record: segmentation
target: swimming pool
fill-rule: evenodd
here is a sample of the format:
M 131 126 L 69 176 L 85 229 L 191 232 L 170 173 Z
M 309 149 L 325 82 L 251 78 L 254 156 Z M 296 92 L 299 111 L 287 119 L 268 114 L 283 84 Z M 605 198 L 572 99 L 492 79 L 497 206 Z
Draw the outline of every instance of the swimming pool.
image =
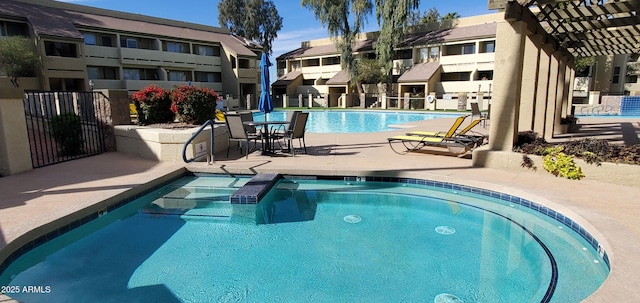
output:
M 578 302 L 593 292 L 608 275 L 608 259 L 591 236 L 573 221 L 547 208 L 513 196 L 447 183 L 407 179 L 348 177 L 338 180 L 319 180 L 307 177 L 282 179 L 257 206 L 228 204 L 229 196 L 250 179 L 243 177 L 185 176 L 101 217 L 41 245 L 15 260 L 0 277 L 0 285 L 31 285 L 49 287 L 50 292 L 45 294 L 15 293 L 12 297 L 30 302 L 81 301 L 119 302 L 139 300 L 165 302 L 337 302 L 341 301 L 508 302 Z
M 307 121 L 307 132 L 316 133 L 349 133 L 391 131 L 394 125 L 418 121 L 459 116 L 459 114 L 444 114 L 378 111 L 326 111 L 312 110 Z M 287 120 L 287 115 L 288 111 L 275 111 L 267 114 L 268 120 L 277 121 L 282 121 Z M 260 112 L 255 112 L 254 117 L 255 121 L 260 121 L 264 120 L 264 114 Z

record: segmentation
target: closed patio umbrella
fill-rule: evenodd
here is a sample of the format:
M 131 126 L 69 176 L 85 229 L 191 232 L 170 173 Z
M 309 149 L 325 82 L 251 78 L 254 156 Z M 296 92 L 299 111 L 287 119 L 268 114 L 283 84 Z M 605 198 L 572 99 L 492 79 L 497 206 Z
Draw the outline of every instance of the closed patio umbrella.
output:
M 263 53 L 261 59 L 260 65 L 261 71 L 261 92 L 258 107 L 259 110 L 265 114 L 265 122 L 267 119 L 267 114 L 272 111 L 274 107 L 272 101 L 269 89 L 270 88 L 269 71 L 269 67 L 271 64 L 266 53 Z

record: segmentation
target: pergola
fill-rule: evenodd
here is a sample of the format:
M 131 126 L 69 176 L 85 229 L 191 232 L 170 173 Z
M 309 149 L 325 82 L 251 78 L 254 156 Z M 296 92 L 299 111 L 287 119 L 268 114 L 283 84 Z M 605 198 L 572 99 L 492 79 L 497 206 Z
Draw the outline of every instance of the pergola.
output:
M 493 91 L 491 106 L 491 123 L 489 144 L 487 148 L 477 150 L 474 154 L 474 163 L 480 166 L 487 166 L 490 157 L 486 155 L 486 151 L 510 151 L 519 131 L 531 130 L 548 139 L 559 132 L 561 118 L 571 112 L 570 101 L 572 99 L 574 72 L 574 58 L 579 57 L 640 53 L 640 18 L 638 14 L 640 0 L 579 1 L 559 0 L 488 0 L 488 8 L 503 10 L 505 21 L 497 25 Z

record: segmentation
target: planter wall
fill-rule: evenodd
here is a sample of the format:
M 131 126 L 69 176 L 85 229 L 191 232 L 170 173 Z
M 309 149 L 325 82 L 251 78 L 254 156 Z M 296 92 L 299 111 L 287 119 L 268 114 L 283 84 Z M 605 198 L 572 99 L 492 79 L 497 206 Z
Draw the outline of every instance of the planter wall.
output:
M 590 180 L 623 185 L 640 187 L 640 166 L 636 165 L 623 164 L 619 164 L 604 162 L 600 166 L 589 164 L 582 160 L 574 158 L 576 165 L 580 166 L 585 176 L 582 180 Z M 518 171 L 527 170 L 532 173 L 543 174 L 553 177 L 553 175 L 545 170 L 543 166 L 542 157 L 534 155 L 527 155 L 533 162 L 538 170 L 529 169 L 521 166 L 523 154 L 519 153 L 504 151 L 492 151 L 479 148 L 473 151 L 473 162 L 474 166 L 487 167 L 512 171 Z
M 181 129 L 171 129 L 153 128 L 145 126 L 125 125 L 115 126 L 115 131 L 117 151 L 128 153 L 147 159 L 159 161 L 183 161 L 182 156 L 182 151 L 184 144 L 199 128 Z M 214 129 L 214 153 L 226 151 L 227 145 L 227 131 L 225 126 L 221 125 L 217 125 Z M 207 145 L 208 154 L 210 149 L 209 143 L 210 133 L 210 129 L 208 126 L 203 132 L 198 135 L 187 150 L 187 158 L 193 158 L 195 153 L 195 145 L 204 141 Z

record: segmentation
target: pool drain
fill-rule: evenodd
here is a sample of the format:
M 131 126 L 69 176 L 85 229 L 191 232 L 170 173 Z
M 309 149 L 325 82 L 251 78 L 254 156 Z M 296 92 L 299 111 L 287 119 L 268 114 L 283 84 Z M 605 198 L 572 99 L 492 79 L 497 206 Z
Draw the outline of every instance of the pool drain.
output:
M 435 230 L 436 232 L 443 235 L 450 235 L 455 233 L 456 231 L 453 227 L 447 226 L 439 226 L 435 228 Z
M 351 224 L 357 223 L 361 221 L 361 217 L 360 217 L 356 215 L 348 215 L 344 217 L 343 220 L 348 223 L 353 223 Z
M 456 296 L 451 294 L 443 293 L 438 295 L 437 295 L 434 300 L 434 303 L 463 303 L 463 301 Z

